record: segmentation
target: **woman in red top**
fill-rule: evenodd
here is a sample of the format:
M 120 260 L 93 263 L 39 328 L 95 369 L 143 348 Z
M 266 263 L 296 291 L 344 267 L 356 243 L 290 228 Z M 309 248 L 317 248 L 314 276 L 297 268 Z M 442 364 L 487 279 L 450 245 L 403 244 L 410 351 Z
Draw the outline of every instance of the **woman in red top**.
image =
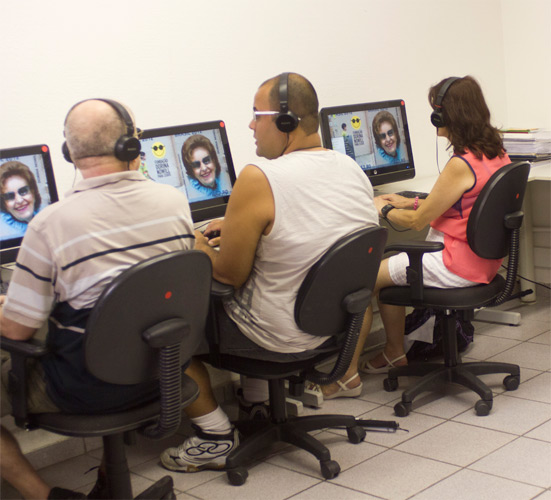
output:
M 444 242 L 445 248 L 442 252 L 425 254 L 423 258 L 424 284 L 431 287 L 448 288 L 466 287 L 491 281 L 497 272 L 501 261 L 481 259 L 473 253 L 467 243 L 466 230 L 468 215 L 479 193 L 490 176 L 501 167 L 510 163 L 510 159 L 505 152 L 500 134 L 490 123 L 490 113 L 479 85 L 474 78 L 467 76 L 463 78 L 446 78 L 429 90 L 429 101 L 434 111 L 431 120 L 436 127 L 438 136 L 448 138 L 453 153 L 428 196 L 425 200 L 406 198 L 395 194 L 383 195 L 375 198 L 375 203 L 380 215 L 387 219 L 393 224 L 419 231 L 431 224 L 427 240 Z M 405 319 L 405 308 L 381 303 L 379 309 L 386 333 L 387 341 L 384 350 L 372 359 L 361 363 L 359 369 L 367 373 L 386 373 L 390 367 L 408 364 L 403 347 Z M 340 397 L 355 397 L 361 393 L 361 383 L 358 373 L 358 361 L 371 326 L 373 313 L 371 305 L 366 313 L 356 352 L 350 367 L 342 380 L 337 383 L 323 388 L 325 400 Z M 408 261 L 406 254 L 398 254 L 382 261 L 376 284 L 375 292 L 389 286 L 406 284 L 406 268 Z

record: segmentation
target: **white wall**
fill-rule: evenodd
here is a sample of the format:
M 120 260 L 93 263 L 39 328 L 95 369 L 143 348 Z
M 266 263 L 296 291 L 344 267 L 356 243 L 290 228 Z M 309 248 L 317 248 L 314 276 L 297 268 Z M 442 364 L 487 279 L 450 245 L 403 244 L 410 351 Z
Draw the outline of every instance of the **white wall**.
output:
M 282 71 L 297 71 L 310 79 L 318 91 L 322 107 L 402 97 L 406 102 L 418 175 L 435 174 L 435 132 L 429 121 L 430 110 L 426 98 L 428 87 L 446 76 L 472 74 L 482 85 L 497 125 L 508 125 L 508 112 L 523 121 L 517 105 L 529 92 L 529 80 L 521 81 L 507 65 L 521 56 L 504 54 L 515 47 L 502 32 L 521 17 L 539 19 L 538 9 L 548 7 L 548 0 L 413 0 L 347 0 L 280 0 L 272 2 L 257 0 L 206 0 L 198 3 L 184 0 L 98 0 L 87 3 L 69 0 L 3 2 L 0 53 L 2 76 L 0 86 L 0 148 L 45 142 L 50 145 L 60 193 L 65 192 L 73 183 L 73 168 L 61 157 L 62 125 L 67 109 L 78 100 L 91 97 L 109 97 L 123 101 L 134 111 L 141 129 L 216 119 L 225 119 L 237 170 L 254 157 L 254 144 L 248 127 L 254 93 L 261 81 Z M 522 54 L 522 60 L 540 65 L 548 51 L 537 44 Z M 515 3 L 529 6 L 526 11 Z
M 528 128 L 534 127 L 551 128 L 551 66 L 549 62 L 551 46 L 551 0 L 502 0 L 503 24 L 503 41 L 505 60 L 505 78 L 507 93 L 507 106 L 508 126 Z

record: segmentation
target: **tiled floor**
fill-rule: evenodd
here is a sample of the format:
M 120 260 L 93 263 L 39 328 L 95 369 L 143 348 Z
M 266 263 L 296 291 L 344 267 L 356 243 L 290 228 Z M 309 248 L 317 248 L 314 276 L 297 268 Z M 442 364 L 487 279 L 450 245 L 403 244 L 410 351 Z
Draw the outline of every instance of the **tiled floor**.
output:
M 551 391 L 550 300 L 548 291 L 539 288 L 537 305 L 522 305 L 518 302 L 509 302 L 503 308 L 521 311 L 522 325 L 515 327 L 476 322 L 475 343 L 463 358 L 474 360 L 499 360 L 520 364 L 522 384 L 515 392 L 504 392 L 501 375 L 490 375 L 483 377 L 495 393 L 494 406 L 489 416 L 477 417 L 472 407 L 479 396 L 455 387 L 442 399 L 429 394 L 422 398 L 407 418 L 394 417 L 393 407 L 401 392 L 387 393 L 382 388 L 383 376 L 363 376 L 364 389 L 360 399 L 326 401 L 321 410 L 306 410 L 305 413 L 320 412 L 350 413 L 363 418 L 398 420 L 402 429 L 395 433 L 368 432 L 365 442 L 355 445 L 347 442 L 344 431 L 328 430 L 319 434 L 341 466 L 341 475 L 330 481 L 322 480 L 316 460 L 304 452 L 288 448 L 280 449 L 250 469 L 248 481 L 241 488 L 229 485 L 224 472 L 204 472 L 192 474 L 173 474 L 178 499 L 260 499 L 266 500 L 381 499 L 452 500 L 493 498 L 517 500 L 530 499 L 551 500 Z M 83 475 L 91 467 L 98 464 L 101 453 L 96 440 L 86 442 L 83 448 L 92 450 L 39 471 L 49 483 L 86 491 L 92 487 L 94 473 Z M 178 444 L 182 439 L 181 434 L 158 443 L 139 439 L 138 445 L 128 449 L 134 491 L 139 492 L 167 472 L 159 466 L 158 455 L 165 447 Z M 3 484 L 2 498 L 19 498 Z M 407 380 L 400 379 L 400 388 L 407 386 Z

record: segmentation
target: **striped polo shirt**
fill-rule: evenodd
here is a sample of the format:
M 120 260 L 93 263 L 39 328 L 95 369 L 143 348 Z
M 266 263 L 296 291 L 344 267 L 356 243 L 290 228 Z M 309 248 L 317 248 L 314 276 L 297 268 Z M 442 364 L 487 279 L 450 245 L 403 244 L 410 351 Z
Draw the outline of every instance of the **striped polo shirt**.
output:
M 127 171 L 82 180 L 59 202 L 47 207 L 33 218 L 26 232 L 12 277 L 3 311 L 4 316 L 25 326 L 38 328 L 49 318 L 48 343 L 54 353 L 43 361 L 49 395 L 58 406 L 66 411 L 87 411 L 90 405 L 99 411 L 136 403 L 139 391 L 134 394 L 109 391 L 108 385 L 93 378 L 85 371 L 82 350 L 83 334 L 88 314 L 106 285 L 121 272 L 135 263 L 162 253 L 192 248 L 194 244 L 193 225 L 186 195 L 174 188 L 148 180 L 138 171 Z

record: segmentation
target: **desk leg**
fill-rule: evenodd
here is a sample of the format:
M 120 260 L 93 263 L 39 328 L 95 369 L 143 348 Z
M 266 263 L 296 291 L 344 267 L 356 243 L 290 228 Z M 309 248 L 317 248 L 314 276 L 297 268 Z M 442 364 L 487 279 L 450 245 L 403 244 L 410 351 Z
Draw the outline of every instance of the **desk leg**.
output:
M 524 217 L 523 224 L 520 231 L 520 244 L 519 267 L 518 274 L 523 277 L 533 281 L 535 280 L 534 261 L 533 236 L 532 219 L 532 206 L 531 202 L 532 196 L 531 191 L 531 182 L 528 182 L 524 199 L 523 207 Z M 536 301 L 536 288 L 534 284 L 522 279 L 520 281 L 520 290 L 524 291 L 531 288 L 534 292 L 521 298 L 522 302 L 531 303 Z

